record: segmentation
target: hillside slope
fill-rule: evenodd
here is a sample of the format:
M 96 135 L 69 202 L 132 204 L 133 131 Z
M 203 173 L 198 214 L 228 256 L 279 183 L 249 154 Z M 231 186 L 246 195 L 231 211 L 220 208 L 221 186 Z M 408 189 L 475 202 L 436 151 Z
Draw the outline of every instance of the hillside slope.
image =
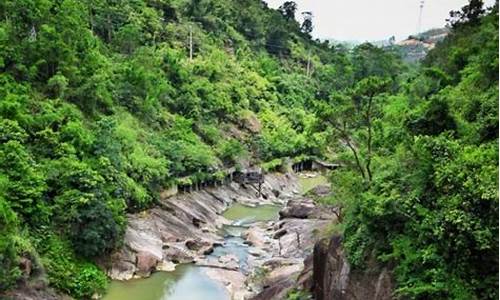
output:
M 225 168 L 265 163 L 284 156 L 326 155 L 330 129 L 319 123 L 315 112 L 319 103 L 329 102 L 331 91 L 349 89 L 362 78 L 374 74 L 395 78 L 402 66 L 394 55 L 364 44 L 350 53 L 342 49 L 312 41 L 287 10 L 272 10 L 259 0 L 230 1 L 226 0 L 141 0 L 137 1 L 73 0 L 9 0 L 0 2 L 0 251 L 0 290 L 9 290 L 21 281 L 30 286 L 49 285 L 76 298 L 87 298 L 107 285 L 105 275 L 93 262 L 98 258 L 105 257 L 121 243 L 127 212 L 137 212 L 154 205 L 161 191 L 174 184 L 189 184 L 204 180 L 223 178 Z M 23 260 L 33 266 L 20 265 Z
M 337 226 L 337 232 L 343 233 L 343 245 L 353 272 L 369 273 L 374 271 L 374 264 L 390 270 L 395 282 L 393 297 L 408 299 L 498 299 L 498 291 L 498 99 L 498 2 L 490 9 L 482 8 L 482 1 L 471 1 L 469 5 L 452 14 L 451 33 L 430 52 L 420 67 L 395 94 L 372 97 L 373 114 L 365 126 L 360 127 L 353 136 L 360 136 L 359 159 L 350 155 L 351 167 L 334 173 L 333 182 L 339 182 L 337 197 L 332 201 L 344 209 L 343 224 Z M 331 244 L 338 254 L 338 242 Z
M 404 60 L 408 62 L 416 62 L 420 61 L 425 58 L 429 51 L 431 50 L 449 34 L 449 28 L 436 28 L 421 33 L 415 36 L 410 36 L 406 39 L 395 44 L 400 50 L 402 54 Z

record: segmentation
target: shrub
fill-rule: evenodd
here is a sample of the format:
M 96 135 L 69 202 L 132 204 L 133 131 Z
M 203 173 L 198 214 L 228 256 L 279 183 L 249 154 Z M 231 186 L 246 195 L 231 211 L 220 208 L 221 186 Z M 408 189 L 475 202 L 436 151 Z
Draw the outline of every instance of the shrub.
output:
M 17 233 L 17 229 L 18 221 L 14 212 L 9 206 L 9 205 L 0 195 L 0 291 L 5 290 L 13 286 L 13 285 L 20 276 L 20 271 L 17 265 L 18 260 L 17 253 L 17 249 L 15 241 L 15 236 Z M 0 186 L 0 192 L 2 191 Z
M 42 252 L 42 261 L 47 271 L 51 285 L 56 288 L 78 299 L 90 299 L 94 293 L 101 293 L 107 288 L 107 279 L 105 273 L 93 264 L 88 262 L 84 262 L 76 258 L 68 242 L 61 239 L 52 234 L 50 234 L 42 239 L 39 246 Z

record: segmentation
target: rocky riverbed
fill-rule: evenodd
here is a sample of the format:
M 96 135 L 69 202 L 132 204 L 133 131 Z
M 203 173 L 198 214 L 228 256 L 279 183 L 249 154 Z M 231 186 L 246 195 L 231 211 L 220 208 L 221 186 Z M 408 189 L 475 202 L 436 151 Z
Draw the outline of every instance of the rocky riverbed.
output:
M 200 268 L 207 277 L 225 288 L 229 299 L 279 299 L 288 291 L 304 268 L 304 259 L 311 254 L 321 231 L 336 217 L 330 208 L 316 206 L 312 199 L 305 197 L 300 193 L 299 178 L 294 174 L 266 174 L 261 197 L 253 186 L 232 183 L 226 186 L 211 188 L 201 191 L 180 194 L 160 200 L 160 206 L 130 217 L 123 248 L 113 255 L 111 261 L 107 266 L 109 276 L 114 279 L 125 280 L 137 277 L 145 277 L 156 271 L 171 271 L 179 264 L 192 263 Z M 246 206 L 269 205 L 278 205 L 283 207 L 273 221 L 265 221 L 253 218 L 232 220 L 223 216 L 225 210 L 235 203 Z M 320 190 L 324 192 L 327 187 L 323 186 Z

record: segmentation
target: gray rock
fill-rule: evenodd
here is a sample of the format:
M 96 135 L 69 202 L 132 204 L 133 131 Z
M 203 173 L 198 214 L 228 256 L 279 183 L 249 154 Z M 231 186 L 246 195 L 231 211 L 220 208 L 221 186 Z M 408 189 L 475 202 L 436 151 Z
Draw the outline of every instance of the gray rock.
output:
M 307 198 L 296 198 L 288 201 L 285 207 L 279 212 L 280 216 L 280 219 L 290 218 L 309 219 L 327 219 L 331 220 L 336 216 L 333 213 L 333 207 L 326 206 L 322 205 L 317 205 L 313 199 Z
M 325 185 L 320 185 L 315 187 L 311 189 L 308 193 L 309 194 L 320 197 L 325 197 L 331 194 L 332 190 L 331 191 L 331 186 L 328 184 L 323 184 Z
M 211 252 L 214 245 L 222 243 L 222 239 L 218 234 L 218 229 L 231 222 L 222 217 L 221 213 L 234 201 L 256 205 L 265 203 L 284 202 L 281 198 L 291 194 L 291 190 L 297 186 L 297 177 L 281 174 L 267 174 L 262 187 L 262 192 L 268 195 L 268 199 L 256 197 L 257 189 L 250 185 L 245 188 L 234 182 L 228 185 L 216 187 L 209 187 L 204 190 L 188 193 L 180 193 L 163 197 L 159 201 L 159 206 L 140 213 L 130 215 L 124 239 L 124 246 L 111 256 L 111 265 L 107 272 L 112 279 L 128 279 L 132 276 L 146 276 L 162 262 L 172 262 L 176 263 L 191 262 L 199 257 Z M 143 253 L 139 259 L 138 254 L 146 252 L 150 254 L 146 258 Z M 274 195 L 273 190 L 279 191 L 279 197 Z
M 136 275 L 137 275 L 142 277 L 149 276 L 152 271 L 154 271 L 158 262 L 158 257 L 157 257 L 153 254 L 149 252 L 144 251 L 142 252 L 137 253 L 137 260 L 136 264 L 137 268 Z
M 342 236 L 334 236 L 329 240 L 325 240 L 317 243 L 314 250 L 313 272 L 314 298 L 318 300 L 326 300 L 333 299 L 346 300 L 363 299 L 386 300 L 392 299 L 393 283 L 392 277 L 389 271 L 376 265 L 369 266 L 363 270 L 352 271 L 345 256 L 342 246 Z

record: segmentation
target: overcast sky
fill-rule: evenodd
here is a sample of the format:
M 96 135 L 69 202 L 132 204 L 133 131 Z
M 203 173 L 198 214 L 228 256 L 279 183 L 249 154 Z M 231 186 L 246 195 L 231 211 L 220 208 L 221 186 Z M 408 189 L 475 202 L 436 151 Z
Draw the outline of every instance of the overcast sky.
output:
M 298 5 L 297 16 L 300 20 L 301 11 L 312 11 L 314 16 L 313 22 L 315 26 L 313 36 L 320 39 L 329 38 L 346 41 L 370 41 L 387 39 L 393 35 L 399 40 L 405 39 L 408 35 L 416 33 L 418 20 L 420 0 L 294 0 Z M 442 27 L 446 24 L 445 20 L 449 15 L 449 10 L 457 10 L 467 3 L 467 0 L 425 0 L 422 18 L 422 31 L 433 28 Z M 273 8 L 279 7 L 286 0 L 264 0 Z M 486 4 L 493 4 L 495 0 L 485 0 Z

